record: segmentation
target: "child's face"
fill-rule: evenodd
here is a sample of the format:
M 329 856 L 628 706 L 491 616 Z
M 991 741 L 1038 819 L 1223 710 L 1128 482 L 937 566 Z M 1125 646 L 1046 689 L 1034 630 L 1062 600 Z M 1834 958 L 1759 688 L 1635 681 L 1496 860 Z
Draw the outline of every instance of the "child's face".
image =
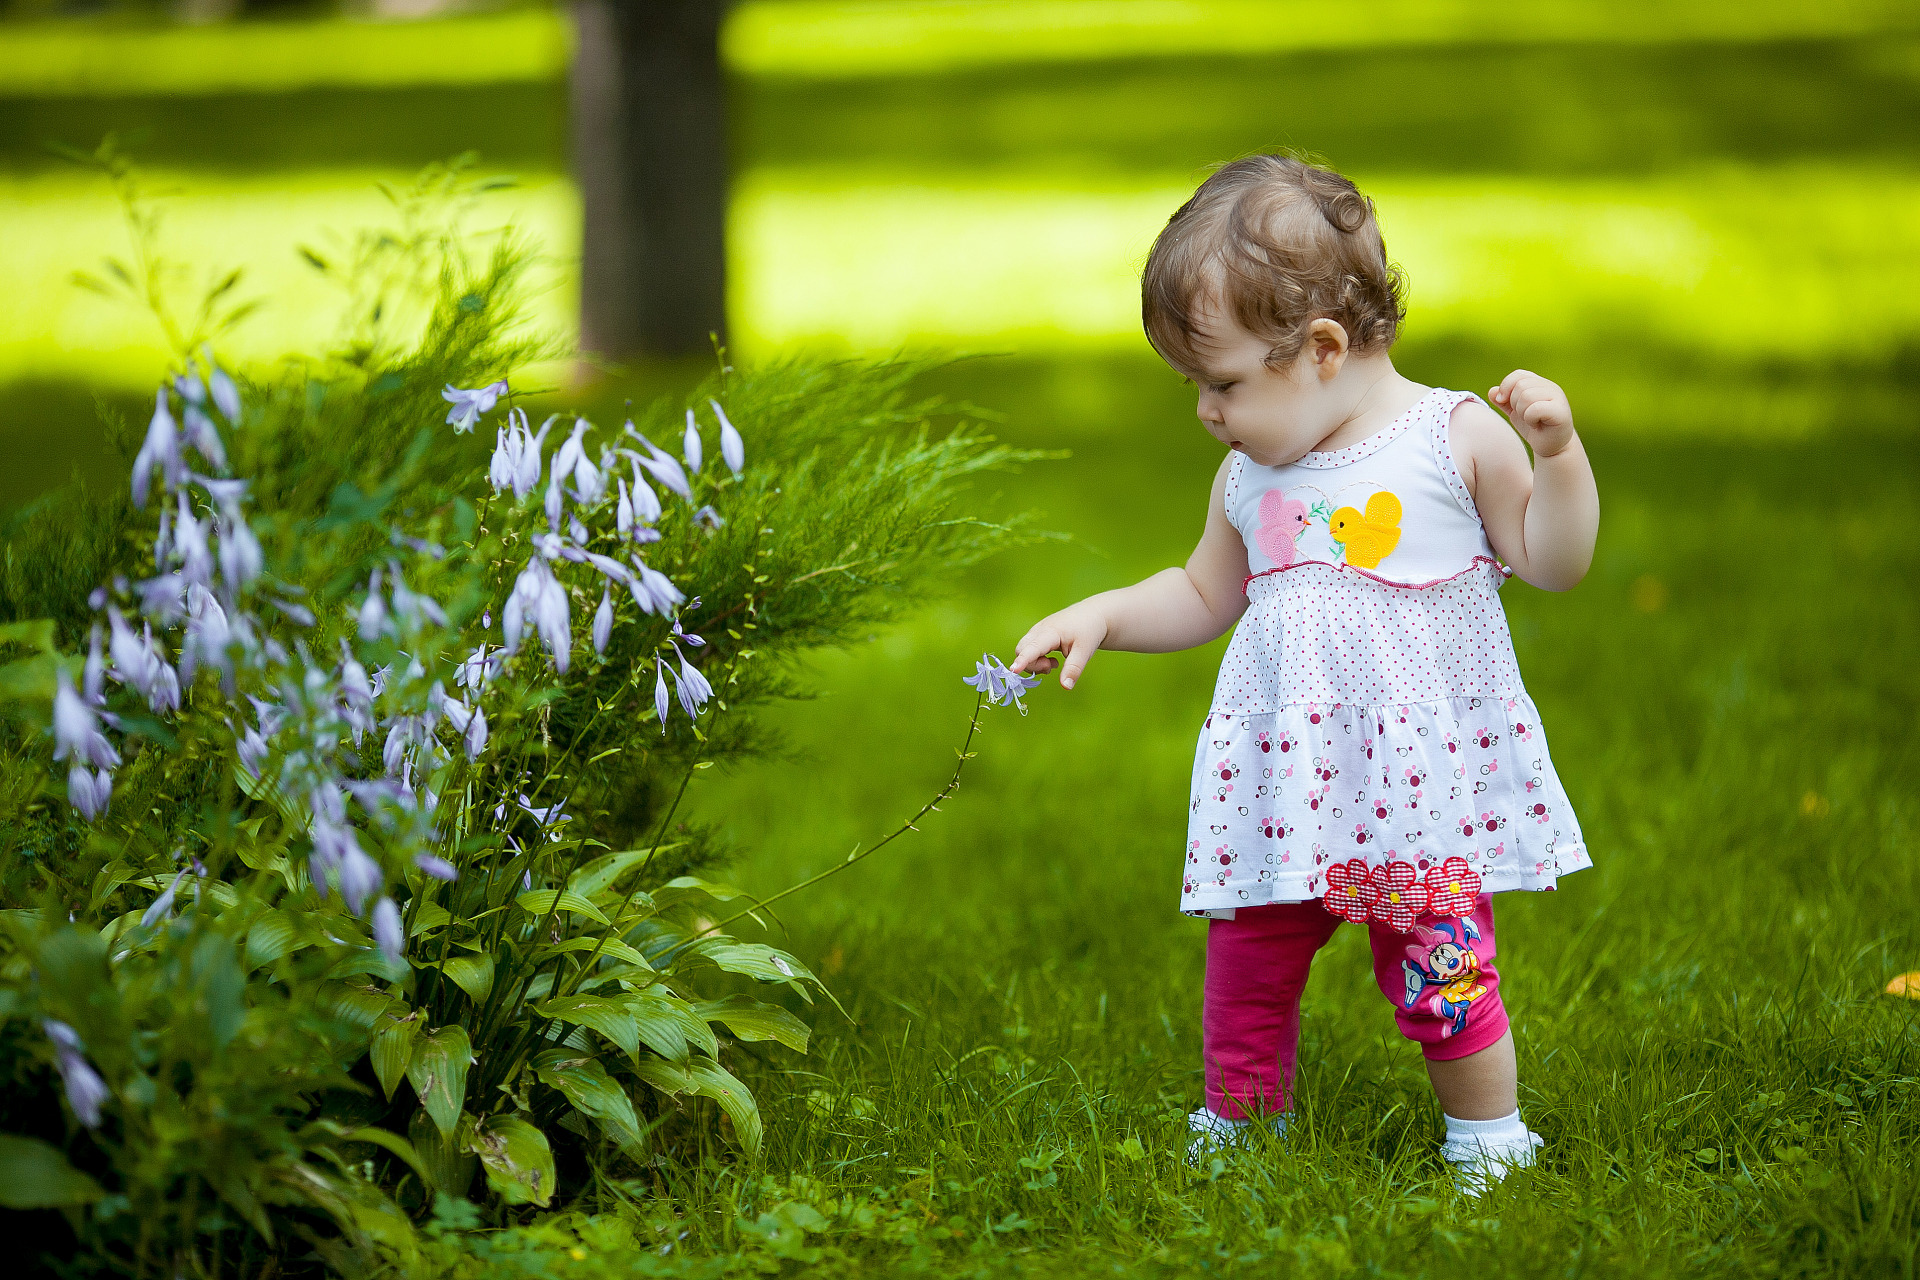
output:
M 1331 322 L 1317 321 L 1307 344 L 1293 361 L 1276 368 L 1265 363 L 1273 344 L 1205 307 L 1197 314 L 1197 344 L 1206 354 L 1206 367 L 1191 374 L 1198 390 L 1197 417 L 1212 436 L 1263 466 L 1292 464 L 1340 427 L 1344 409 L 1332 391 L 1347 353 L 1344 332 L 1335 324 L 1331 336 L 1321 328 Z

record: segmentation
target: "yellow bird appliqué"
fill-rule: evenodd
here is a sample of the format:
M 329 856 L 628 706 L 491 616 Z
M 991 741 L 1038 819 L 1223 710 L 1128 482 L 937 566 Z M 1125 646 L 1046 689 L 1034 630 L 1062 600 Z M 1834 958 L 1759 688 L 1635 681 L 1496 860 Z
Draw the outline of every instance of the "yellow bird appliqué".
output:
M 1384 490 L 1374 494 L 1367 500 L 1364 513 L 1349 506 L 1336 509 L 1329 520 L 1329 532 L 1334 540 L 1344 544 L 1346 563 L 1357 567 L 1374 568 L 1394 550 L 1401 535 L 1402 504 L 1394 494 Z

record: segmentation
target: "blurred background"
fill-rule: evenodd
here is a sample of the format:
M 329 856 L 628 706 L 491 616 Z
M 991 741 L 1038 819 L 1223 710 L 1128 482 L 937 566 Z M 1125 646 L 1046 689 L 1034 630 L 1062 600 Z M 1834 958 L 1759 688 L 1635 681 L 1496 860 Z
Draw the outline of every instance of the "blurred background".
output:
M 125 464 L 104 450 L 95 399 L 135 408 L 165 360 L 150 320 L 70 282 L 127 243 L 109 184 L 42 146 L 92 147 L 113 130 L 164 192 L 162 242 L 209 279 L 236 265 L 262 306 L 222 350 L 253 365 L 325 343 L 335 300 L 296 249 L 326 255 L 382 212 L 380 187 L 465 150 L 517 184 L 485 198 L 471 225 L 524 228 L 545 246 L 540 317 L 593 358 L 524 375 L 598 411 L 692 381 L 715 328 L 744 360 L 795 352 L 968 352 L 929 388 L 988 409 L 1011 443 L 1066 452 L 979 495 L 988 510 L 1036 509 L 1069 538 L 1004 557 L 957 582 L 951 603 L 861 650 L 820 660 L 822 700 L 788 712 L 791 758 L 709 786 L 700 807 L 747 850 L 741 874 L 764 888 L 835 857 L 938 785 L 971 701 L 957 681 L 984 648 L 1003 653 L 1040 612 L 1184 558 L 1219 454 L 1193 421 L 1191 393 L 1155 360 L 1138 331 L 1137 273 L 1153 235 L 1214 163 L 1263 148 L 1302 147 L 1347 172 L 1378 202 L 1389 249 L 1412 283 L 1400 368 L 1427 383 L 1481 390 L 1523 365 L 1566 385 L 1596 460 L 1608 513 L 1594 576 L 1567 598 L 1509 587 L 1517 644 L 1599 864 L 1547 907 L 1591 913 L 1663 859 L 1703 858 L 1871 795 L 1912 756 L 1914 532 L 1914 424 L 1920 388 L 1920 11 L 1907 0 L 1536 0 L 1495 6 L 1461 0 L 938 0 L 476 6 L 406 0 L 329 4 L 204 0 L 142 6 L 15 0 L 0 8 L 0 505 L 15 507 L 76 472 L 117 481 Z M 1173 941 L 1188 764 L 1218 647 L 1167 659 L 1102 655 L 1080 692 L 1038 691 L 1032 717 L 995 716 L 974 775 L 928 832 L 795 905 L 789 925 L 840 939 L 858 918 L 895 950 L 939 934 L 1047 957 L 1056 937 L 1104 955 Z M 1783 744 L 1824 715 L 1820 750 Z

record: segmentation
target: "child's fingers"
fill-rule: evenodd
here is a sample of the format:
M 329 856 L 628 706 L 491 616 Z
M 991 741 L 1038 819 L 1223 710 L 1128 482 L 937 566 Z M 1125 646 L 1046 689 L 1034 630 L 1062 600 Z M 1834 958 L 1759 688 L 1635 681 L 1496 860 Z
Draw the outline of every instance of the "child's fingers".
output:
M 1046 655 L 1064 649 L 1066 638 L 1057 627 L 1048 625 L 1043 622 L 1032 629 L 1017 643 L 1015 660 L 1009 664 L 1009 669 L 1017 673 L 1027 673 L 1036 670 L 1044 674 L 1059 665 Z
M 1070 689 L 1074 687 L 1079 676 L 1090 660 L 1097 647 L 1093 642 L 1083 638 L 1074 638 L 1067 649 L 1060 679 L 1063 688 Z

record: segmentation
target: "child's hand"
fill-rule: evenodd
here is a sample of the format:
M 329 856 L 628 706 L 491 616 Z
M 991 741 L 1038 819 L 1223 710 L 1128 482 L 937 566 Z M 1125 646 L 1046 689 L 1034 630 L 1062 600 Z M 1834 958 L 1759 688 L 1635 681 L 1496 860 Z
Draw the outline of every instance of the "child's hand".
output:
M 1070 607 L 1043 619 L 1029 630 L 1018 643 L 1015 660 L 1009 666 L 1016 673 L 1044 674 L 1057 668 L 1061 669 L 1060 684 L 1070 690 L 1106 636 L 1108 625 L 1104 616 L 1083 604 Z M 1062 653 L 1064 661 L 1057 661 L 1048 654 Z
M 1532 450 L 1536 459 L 1550 457 L 1564 450 L 1573 439 L 1574 429 L 1570 404 L 1564 391 L 1552 381 L 1526 370 L 1515 370 L 1490 392 L 1490 400 L 1505 412 Z

